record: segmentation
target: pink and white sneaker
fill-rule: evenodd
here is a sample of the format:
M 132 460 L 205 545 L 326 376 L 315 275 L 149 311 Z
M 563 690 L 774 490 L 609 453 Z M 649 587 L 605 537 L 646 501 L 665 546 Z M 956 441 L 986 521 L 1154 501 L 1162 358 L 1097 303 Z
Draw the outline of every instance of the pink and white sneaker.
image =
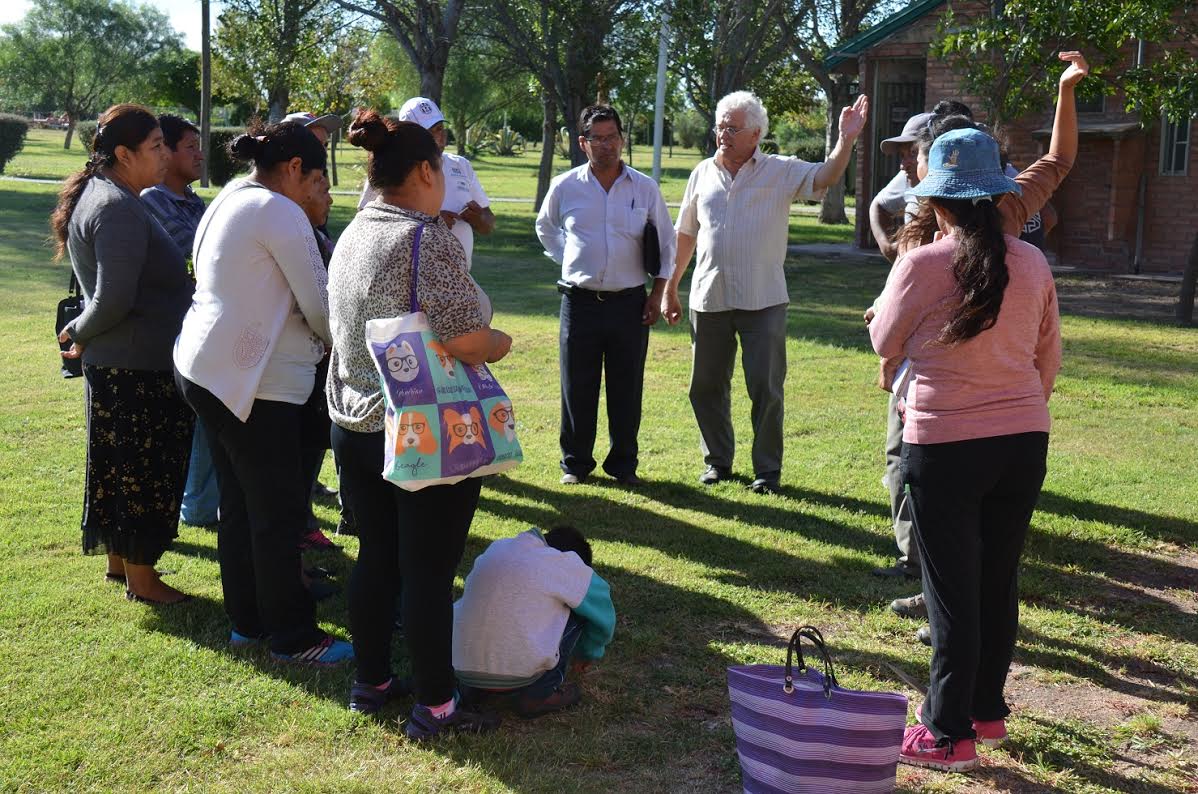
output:
M 917 724 L 906 729 L 899 757 L 900 762 L 915 766 L 954 772 L 963 772 L 976 768 L 979 762 L 974 741 L 969 739 L 951 740 L 937 740 L 923 724 Z
M 1007 737 L 1007 732 L 1004 719 L 990 721 L 973 720 L 973 727 L 978 741 L 988 748 L 996 748 L 1002 745 Z

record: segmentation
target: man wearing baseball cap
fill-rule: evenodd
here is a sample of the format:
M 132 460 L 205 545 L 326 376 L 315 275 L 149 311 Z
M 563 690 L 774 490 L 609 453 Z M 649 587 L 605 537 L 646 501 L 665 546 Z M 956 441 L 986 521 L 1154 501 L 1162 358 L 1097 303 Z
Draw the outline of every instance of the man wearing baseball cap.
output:
M 912 116 L 906 123 L 900 135 L 883 140 L 880 145 L 882 154 L 899 157 L 900 170 L 888 184 L 874 197 L 869 209 L 870 227 L 880 250 L 889 261 L 894 262 L 897 257 L 897 248 L 893 240 L 893 233 L 896 219 L 901 226 L 908 202 L 910 189 L 919 182 L 916 170 L 917 161 L 915 143 L 920 132 L 925 129 L 935 114 L 928 112 Z
M 301 124 L 313 132 L 323 145 L 327 146 L 332 135 L 342 127 L 342 120 L 340 116 L 333 114 L 326 114 L 319 117 L 309 112 L 297 112 L 286 115 L 281 123 L 293 122 Z
M 489 206 L 489 201 L 468 159 L 446 151 L 447 133 L 442 112 L 433 100 L 423 97 L 413 97 L 404 103 L 398 114 L 399 120 L 418 124 L 430 132 L 442 153 L 442 171 L 445 177 L 445 195 L 440 214 L 465 251 L 468 271 L 472 265 L 473 233 L 490 234 L 495 227 L 495 217 Z M 378 193 L 366 183 L 359 204 L 359 209 L 377 197 Z

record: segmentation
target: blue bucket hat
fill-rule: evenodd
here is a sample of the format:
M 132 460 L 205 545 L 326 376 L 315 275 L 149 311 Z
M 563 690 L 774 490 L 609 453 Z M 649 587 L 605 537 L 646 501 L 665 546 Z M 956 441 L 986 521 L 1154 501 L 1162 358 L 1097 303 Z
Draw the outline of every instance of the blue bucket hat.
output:
M 980 199 L 1007 193 L 1021 194 L 1021 189 L 1017 182 L 1004 174 L 997 141 L 989 135 L 979 130 L 966 128 L 949 131 L 934 140 L 928 156 L 928 174 L 912 191 L 915 196 L 954 199 Z

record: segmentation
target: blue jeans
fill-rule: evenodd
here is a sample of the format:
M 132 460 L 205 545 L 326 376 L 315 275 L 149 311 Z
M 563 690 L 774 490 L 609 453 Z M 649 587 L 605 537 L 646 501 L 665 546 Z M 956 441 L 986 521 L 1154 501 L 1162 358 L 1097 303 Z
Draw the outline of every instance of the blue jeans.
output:
M 202 419 L 196 419 L 187 478 L 180 513 L 181 521 L 194 526 L 211 526 L 217 523 L 220 497 L 210 449 L 207 429 Z
M 511 691 L 510 693 L 534 699 L 542 699 L 551 695 L 564 681 L 574 649 L 586 625 L 586 621 L 575 614 L 571 613 L 564 629 L 559 649 L 559 661 L 557 665 L 544 673 L 540 678 L 528 685 Z

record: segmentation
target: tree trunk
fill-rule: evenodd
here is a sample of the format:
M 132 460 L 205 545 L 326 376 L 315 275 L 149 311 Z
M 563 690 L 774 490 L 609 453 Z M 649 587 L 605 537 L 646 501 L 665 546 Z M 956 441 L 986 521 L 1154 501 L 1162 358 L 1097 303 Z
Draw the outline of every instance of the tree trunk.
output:
M 833 78 L 832 83 L 824 89 L 827 101 L 826 116 L 826 135 L 825 158 L 830 155 L 839 137 L 839 121 L 840 109 L 848 103 L 849 92 L 847 83 L 841 79 Z M 829 224 L 847 224 L 848 220 L 845 211 L 845 192 L 843 174 L 836 182 L 829 186 L 821 203 L 819 218 L 820 223 Z
M 65 136 L 64 143 L 64 149 L 69 151 L 75 129 L 76 123 L 75 117 L 72 114 L 67 116 L 68 125 Z
M 210 134 L 211 112 L 211 57 L 210 34 L 210 0 L 202 0 L 201 63 L 201 107 L 199 112 L 201 147 L 203 158 L 201 169 L 200 183 L 202 187 L 209 187 L 209 171 L 211 156 L 211 139 Z
M 467 155 L 466 148 L 466 139 L 467 131 L 465 115 L 460 112 L 454 115 L 454 133 L 457 152 L 458 156 L 464 157 Z
M 1198 281 L 1198 235 L 1196 235 L 1189 254 L 1183 275 L 1180 295 L 1176 315 L 1178 324 L 1184 326 L 1192 326 L 1194 322 L 1194 310 L 1196 281 Z
M 281 84 L 271 88 L 269 93 L 268 118 L 268 122 L 272 124 L 280 122 L 287 114 L 289 105 L 289 85 Z
M 331 135 L 329 143 L 329 148 L 331 172 L 331 185 L 334 187 L 338 186 L 338 175 L 336 154 L 338 141 L 340 136 L 340 130 L 337 130 Z
M 556 146 L 556 137 L 557 133 L 556 122 L 556 104 L 548 91 L 543 91 L 542 95 L 543 115 L 543 126 L 542 147 L 534 206 L 535 210 L 539 212 L 552 177 L 553 162 Z
M 432 100 L 439 106 L 441 105 L 444 77 L 444 67 L 439 68 L 432 64 L 422 64 L 420 68 L 421 95 Z

